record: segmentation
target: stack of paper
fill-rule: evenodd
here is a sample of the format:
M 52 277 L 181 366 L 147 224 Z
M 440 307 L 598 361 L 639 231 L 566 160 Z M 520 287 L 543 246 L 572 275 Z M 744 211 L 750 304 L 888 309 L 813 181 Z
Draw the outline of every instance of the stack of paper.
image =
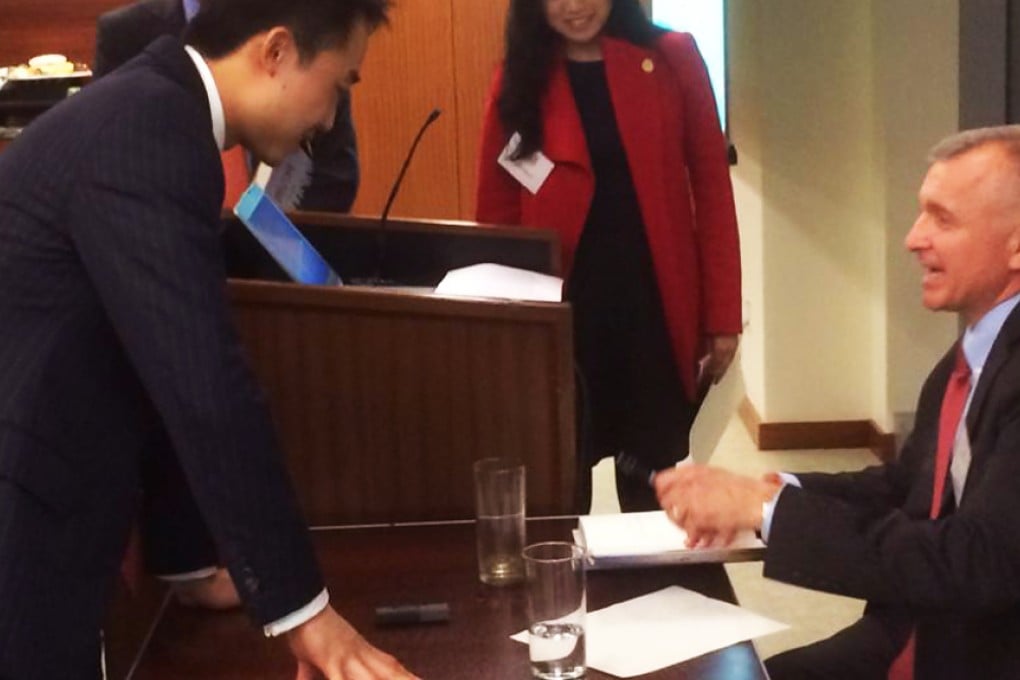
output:
M 580 517 L 577 541 L 588 549 L 593 568 L 608 568 L 706 562 L 731 562 L 761 559 L 765 545 L 750 531 L 740 533 L 730 545 L 725 547 L 687 548 L 687 534 L 669 519 L 663 511 L 654 512 L 590 515 Z
M 560 302 L 562 298 L 562 279 L 554 276 L 493 263 L 483 263 L 449 271 L 435 289 L 437 295 L 503 298 L 524 301 Z

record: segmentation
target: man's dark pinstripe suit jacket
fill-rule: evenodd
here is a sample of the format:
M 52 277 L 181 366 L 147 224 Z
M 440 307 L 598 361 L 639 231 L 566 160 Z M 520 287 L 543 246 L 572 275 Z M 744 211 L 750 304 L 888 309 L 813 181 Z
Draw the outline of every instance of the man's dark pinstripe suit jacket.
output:
M 94 668 L 98 632 L 135 511 L 146 442 L 167 434 L 217 546 L 256 622 L 268 623 L 310 602 L 324 586 L 283 463 L 264 400 L 244 357 L 229 316 L 218 231 L 223 179 L 205 91 L 193 63 L 175 38 L 162 38 L 128 66 L 88 87 L 35 121 L 0 156 L 0 678 L 77 678 Z

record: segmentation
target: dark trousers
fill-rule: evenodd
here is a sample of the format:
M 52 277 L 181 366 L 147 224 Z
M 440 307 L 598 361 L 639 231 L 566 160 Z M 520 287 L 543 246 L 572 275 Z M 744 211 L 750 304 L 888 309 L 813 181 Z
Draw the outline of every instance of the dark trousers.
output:
M 64 507 L 0 476 L 0 678 L 15 680 L 48 680 L 55 678 L 74 680 L 95 680 L 100 677 L 100 630 L 128 532 L 130 496 L 112 485 L 109 497 L 90 499 L 72 507 Z

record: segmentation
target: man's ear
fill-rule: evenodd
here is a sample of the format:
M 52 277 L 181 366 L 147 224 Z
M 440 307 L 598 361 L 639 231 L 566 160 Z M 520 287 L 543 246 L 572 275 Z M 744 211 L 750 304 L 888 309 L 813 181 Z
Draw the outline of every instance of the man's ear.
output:
M 257 57 L 260 68 L 271 76 L 275 76 L 283 65 L 297 58 L 297 51 L 293 33 L 286 27 L 278 26 L 271 29 L 264 34 L 258 48 Z
M 1020 273 L 1020 226 L 1018 226 L 1009 238 L 1007 242 L 1008 254 L 1009 252 L 1008 266 L 1010 270 L 1015 273 Z

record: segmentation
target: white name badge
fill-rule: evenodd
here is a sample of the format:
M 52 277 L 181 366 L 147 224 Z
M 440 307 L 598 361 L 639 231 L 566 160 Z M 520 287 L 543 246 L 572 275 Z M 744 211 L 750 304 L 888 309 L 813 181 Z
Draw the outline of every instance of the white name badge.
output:
M 554 168 L 554 163 L 539 150 L 528 157 L 513 161 L 510 157 L 519 145 L 521 140 L 520 133 L 514 133 L 506 146 L 499 155 L 498 164 L 533 194 L 537 193 Z

